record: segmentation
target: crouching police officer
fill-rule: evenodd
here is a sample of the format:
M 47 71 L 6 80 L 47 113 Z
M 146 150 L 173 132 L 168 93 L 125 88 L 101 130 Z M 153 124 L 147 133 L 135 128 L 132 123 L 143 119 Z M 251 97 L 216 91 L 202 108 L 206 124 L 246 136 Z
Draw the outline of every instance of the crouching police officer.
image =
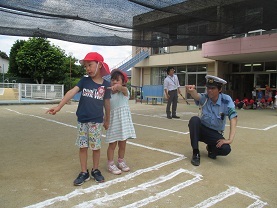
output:
M 198 143 L 199 141 L 203 142 L 207 144 L 206 148 L 208 152 L 208 157 L 214 159 L 218 156 L 224 156 L 228 155 L 231 151 L 230 145 L 233 141 L 235 135 L 237 120 L 237 113 L 232 98 L 228 95 L 222 93 L 222 86 L 228 82 L 218 77 L 208 75 L 204 78 L 206 78 L 206 87 L 207 89 L 206 93 L 197 93 L 194 85 L 187 85 L 186 88 L 187 92 L 192 96 L 196 103 L 199 107 L 200 113 L 199 118 L 198 116 L 194 116 L 190 119 L 189 124 L 190 136 L 191 144 L 193 151 L 191 162 L 193 165 L 198 166 L 200 165 L 200 155 Z M 230 121 L 230 130 L 228 139 L 223 138 L 223 132 L 225 128 L 226 122 L 226 116 Z

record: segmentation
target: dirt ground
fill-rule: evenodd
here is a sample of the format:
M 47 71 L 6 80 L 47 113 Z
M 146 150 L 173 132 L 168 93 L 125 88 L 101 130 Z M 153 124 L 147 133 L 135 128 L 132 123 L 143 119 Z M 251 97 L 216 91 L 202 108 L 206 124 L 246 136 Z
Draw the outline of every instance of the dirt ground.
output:
M 219 157 L 215 160 L 208 158 L 204 143 L 200 143 L 201 164 L 197 167 L 191 165 L 190 161 L 192 153 L 188 131 L 188 121 L 192 115 L 197 115 L 198 109 L 194 104 L 188 105 L 180 102 L 177 110 L 182 119 L 166 119 L 165 110 L 166 105 L 154 105 L 130 101 L 130 106 L 137 135 L 137 139 L 128 141 L 126 153 L 126 160 L 132 171 L 117 176 L 110 174 L 106 168 L 106 153 L 107 145 L 103 139 L 100 164 L 100 169 L 106 180 L 104 183 L 98 184 L 92 179 L 79 187 L 73 186 L 73 182 L 80 170 L 78 154 L 78 149 L 75 145 L 76 131 L 76 118 L 75 114 L 77 103 L 66 105 L 55 117 L 44 112 L 53 105 L 0 105 L 0 155 L 1 159 L 0 184 L 0 206 L 6 208 L 31 207 L 193 207 L 277 207 L 277 156 L 276 152 L 277 148 L 277 110 L 238 110 L 239 118 L 236 136 L 232 145 L 232 153 L 226 157 Z M 225 135 L 229 134 L 229 126 L 226 127 Z M 92 164 L 90 157 L 88 163 L 91 170 Z

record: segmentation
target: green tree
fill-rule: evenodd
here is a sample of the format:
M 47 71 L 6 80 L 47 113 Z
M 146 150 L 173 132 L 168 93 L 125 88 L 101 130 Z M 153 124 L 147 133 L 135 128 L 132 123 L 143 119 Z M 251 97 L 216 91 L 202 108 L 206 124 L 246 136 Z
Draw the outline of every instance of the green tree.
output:
M 18 52 L 23 45 L 24 45 L 25 41 L 26 40 L 17 40 L 13 45 L 11 48 L 9 56 L 10 56 L 9 59 L 9 67 L 8 72 L 9 76 L 21 77 L 20 76 L 20 72 L 19 74 L 18 66 L 16 61 L 16 57 Z
M 76 65 L 77 59 L 74 57 L 69 55 L 65 58 L 64 69 L 63 68 L 64 74 L 65 76 L 61 79 L 56 82 L 58 84 L 64 84 L 65 86 L 65 92 L 67 91 L 76 85 L 80 78 L 84 76 L 86 72 L 82 66 L 80 65 Z M 71 77 L 70 75 L 71 72 Z
M 49 83 L 54 83 L 58 80 L 62 80 L 66 76 L 65 69 L 65 61 L 66 57 L 64 52 L 60 48 L 50 44 L 50 42 L 46 38 L 37 37 L 31 38 L 24 43 L 22 47 L 20 47 L 16 56 L 16 63 L 18 66 L 18 70 L 21 75 L 26 75 L 32 78 L 39 84 L 43 84 L 45 81 Z
M 0 49 L 0 57 L 1 57 L 8 60 L 9 58 L 5 52 L 2 52 Z

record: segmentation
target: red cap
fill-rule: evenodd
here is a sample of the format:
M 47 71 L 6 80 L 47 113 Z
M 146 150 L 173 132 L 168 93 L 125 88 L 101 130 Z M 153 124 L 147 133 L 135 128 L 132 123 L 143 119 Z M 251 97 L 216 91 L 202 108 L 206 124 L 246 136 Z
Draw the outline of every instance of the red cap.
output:
M 87 54 L 84 59 L 79 61 L 79 62 L 82 66 L 84 63 L 84 61 L 96 61 L 101 63 L 102 65 L 102 67 L 100 71 L 101 72 L 101 76 L 105 76 L 109 74 L 110 74 L 109 66 L 104 62 L 104 58 L 99 53 L 95 52 L 91 52 Z
M 124 79 L 123 81 L 124 83 L 122 84 L 126 84 L 128 82 L 128 78 L 126 73 L 125 73 L 121 70 L 117 69 L 113 69 L 115 70 L 112 70 L 111 75 L 111 77 L 114 72 L 119 72 L 123 75 Z

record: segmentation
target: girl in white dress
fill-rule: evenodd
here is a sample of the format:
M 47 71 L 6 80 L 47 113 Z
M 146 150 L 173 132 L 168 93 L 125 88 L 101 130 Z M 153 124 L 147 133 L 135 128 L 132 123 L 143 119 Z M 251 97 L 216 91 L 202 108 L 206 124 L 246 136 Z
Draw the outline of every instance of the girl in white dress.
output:
M 128 102 L 130 94 L 126 86 L 127 80 L 128 82 L 127 75 L 123 72 L 116 69 L 111 72 L 111 88 L 110 88 L 112 92 L 110 102 L 111 107 L 110 116 L 110 124 L 106 134 L 106 138 L 105 140 L 109 145 L 107 150 L 108 164 L 108 171 L 116 175 L 121 174 L 122 171 L 125 172 L 129 171 L 130 169 L 127 165 L 124 159 L 127 139 L 132 139 L 136 138 L 136 135 L 132 120 L 131 114 Z M 117 167 L 114 162 L 114 153 L 117 143 L 119 148 L 118 153 Z

